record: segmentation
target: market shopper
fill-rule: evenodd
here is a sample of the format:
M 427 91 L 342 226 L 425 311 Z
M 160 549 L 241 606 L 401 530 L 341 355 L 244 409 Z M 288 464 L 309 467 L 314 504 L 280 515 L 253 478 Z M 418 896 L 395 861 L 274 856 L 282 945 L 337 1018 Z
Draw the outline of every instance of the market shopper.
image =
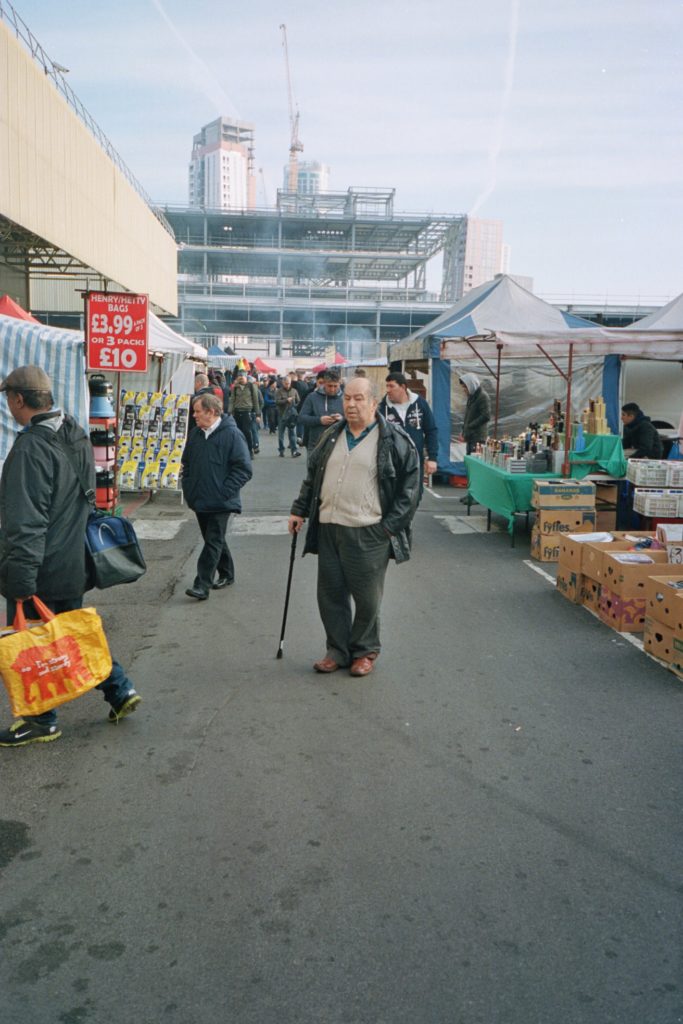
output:
M 299 420 L 304 430 L 304 442 L 309 456 L 328 427 L 342 419 L 344 415 L 339 373 L 333 369 L 329 369 L 323 372 L 320 384 L 316 389 L 307 396 L 299 414 Z
M 438 433 L 433 413 L 426 399 L 410 390 L 405 375 L 399 372 L 392 372 L 385 379 L 386 393 L 379 405 L 379 411 L 388 421 L 400 424 L 414 443 L 420 460 L 420 498 L 423 492 L 425 471 L 429 476 L 437 471 Z M 425 448 L 428 453 L 425 460 Z
M 475 450 L 478 443 L 482 443 L 486 440 L 487 432 L 487 425 L 491 418 L 489 397 L 484 390 L 478 377 L 472 373 L 464 373 L 459 377 L 459 382 L 467 398 L 462 431 L 462 439 L 466 444 L 466 451 L 468 455 Z
M 419 483 L 419 462 L 414 445 L 400 426 L 388 422 L 377 410 L 377 402 L 370 380 L 355 378 L 348 382 L 343 399 L 345 419 L 328 427 L 310 456 L 306 478 L 289 516 L 289 533 L 298 532 L 309 518 L 304 551 L 319 554 L 317 594 L 319 609 L 326 635 L 326 654 L 314 664 L 315 671 L 328 674 L 348 665 L 353 676 L 365 676 L 372 672 L 380 651 L 379 616 L 384 580 L 390 556 L 401 563 L 410 557 L 410 527 L 418 501 Z
M 189 438 L 182 457 L 182 490 L 189 507 L 195 514 L 204 542 L 197 564 L 195 581 L 184 593 L 199 601 L 207 600 L 211 589 L 222 589 L 233 584 L 235 577 L 233 560 L 225 538 L 230 514 L 241 512 L 240 490 L 252 477 L 252 466 L 246 440 L 238 428 L 233 417 L 222 412 L 222 405 L 215 396 L 203 395 L 192 405 L 197 428 Z
M 228 410 L 233 417 L 247 444 L 250 456 L 259 451 L 259 446 L 254 444 L 252 428 L 252 419 L 260 426 L 261 419 L 260 414 L 262 398 L 256 384 L 252 381 L 248 381 L 246 371 L 240 370 L 237 376 L 231 392 Z
M 0 392 L 5 394 L 11 416 L 22 427 L 4 464 L 0 481 L 0 521 L 2 525 L 2 542 L 0 550 L 0 591 L 7 601 L 7 622 L 13 622 L 17 601 L 22 600 L 27 618 L 39 618 L 28 599 L 35 595 L 56 614 L 81 608 L 86 589 L 85 530 L 90 507 L 78 478 L 89 479 L 95 489 L 95 467 L 91 441 L 73 418 L 54 406 L 51 380 L 44 370 L 34 364 L 15 368 L 0 385 Z M 55 709 L 42 714 L 19 719 L 0 734 L 0 746 L 11 747 L 55 740 L 61 736 Z M 109 721 L 116 723 L 134 711 L 142 700 L 120 664 L 113 660 L 111 675 L 97 686 L 110 706 Z
M 292 384 L 291 378 L 288 376 L 283 379 L 282 386 L 276 393 L 276 403 L 278 418 L 278 452 L 280 457 L 285 457 L 285 445 L 284 438 L 286 432 L 292 457 L 298 457 L 302 454 L 298 451 L 296 431 L 297 419 L 297 411 L 299 400 L 298 394 Z
M 272 376 L 266 383 L 262 393 L 264 401 L 264 423 L 271 435 L 276 433 L 277 429 L 277 409 L 275 399 L 277 388 L 276 379 Z
M 661 459 L 663 455 L 663 444 L 661 438 L 649 417 L 645 416 L 639 406 L 632 402 L 622 406 L 621 413 L 621 419 L 624 426 L 622 443 L 625 452 L 630 458 L 641 459 Z

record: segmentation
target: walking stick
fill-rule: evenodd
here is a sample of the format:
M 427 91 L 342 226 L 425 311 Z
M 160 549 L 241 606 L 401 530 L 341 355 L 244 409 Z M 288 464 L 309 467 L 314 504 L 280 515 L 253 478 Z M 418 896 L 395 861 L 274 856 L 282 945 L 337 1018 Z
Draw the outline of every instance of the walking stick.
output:
M 284 639 L 288 610 L 293 572 L 298 532 L 294 532 L 292 536 L 291 550 L 284 609 L 280 639 L 278 650 L 276 655 L 276 659 L 282 659 L 283 655 Z

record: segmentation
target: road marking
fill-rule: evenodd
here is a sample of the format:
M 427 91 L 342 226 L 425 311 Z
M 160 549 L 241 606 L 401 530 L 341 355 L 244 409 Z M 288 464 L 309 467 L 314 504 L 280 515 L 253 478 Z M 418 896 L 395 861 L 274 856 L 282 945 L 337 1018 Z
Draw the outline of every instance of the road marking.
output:
M 235 535 L 288 536 L 288 516 L 233 516 L 230 522 L 230 533 Z
M 433 518 L 441 522 L 445 529 L 449 530 L 452 534 L 459 535 L 473 533 L 482 533 L 487 532 L 487 526 L 486 517 L 479 515 L 438 515 L 434 514 Z M 506 528 L 496 523 L 492 522 L 490 532 L 506 532 Z
M 135 531 L 138 538 L 142 540 L 154 541 L 163 540 L 172 540 L 178 533 L 181 526 L 186 520 L 178 518 L 179 519 L 161 520 L 156 520 L 136 519 L 134 522 Z
M 529 568 L 540 575 L 544 578 L 554 586 L 556 585 L 556 579 L 551 575 L 544 570 L 539 567 L 528 560 L 524 560 L 524 564 Z

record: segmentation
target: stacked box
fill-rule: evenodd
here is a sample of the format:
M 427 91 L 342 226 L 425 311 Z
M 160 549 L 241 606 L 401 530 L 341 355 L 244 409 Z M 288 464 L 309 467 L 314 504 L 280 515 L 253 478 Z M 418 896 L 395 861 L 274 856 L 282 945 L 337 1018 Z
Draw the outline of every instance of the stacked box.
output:
M 559 558 L 561 536 L 565 534 L 589 533 L 595 531 L 595 486 L 590 482 L 559 480 L 534 480 L 532 490 L 532 506 L 537 509 L 536 521 L 531 533 L 531 554 L 533 558 L 545 562 L 557 562 Z
M 678 675 L 683 675 L 683 572 L 679 568 L 678 574 L 651 576 L 647 581 L 645 589 L 645 602 L 646 616 L 644 632 L 644 644 L 646 651 L 662 661 Z
M 645 606 L 647 618 L 658 622 L 677 633 L 683 638 L 683 572 L 671 576 L 663 575 L 650 576 L 647 580 L 645 586 Z

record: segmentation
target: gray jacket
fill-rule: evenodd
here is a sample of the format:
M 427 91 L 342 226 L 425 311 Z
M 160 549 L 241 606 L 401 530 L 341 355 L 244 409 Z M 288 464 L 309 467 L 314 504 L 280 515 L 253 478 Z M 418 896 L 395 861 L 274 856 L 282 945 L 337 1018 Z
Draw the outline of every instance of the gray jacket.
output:
M 340 391 L 335 397 L 329 397 L 323 389 L 319 389 L 310 393 L 305 399 L 299 412 L 298 421 L 299 425 L 303 427 L 305 444 L 309 451 L 314 448 L 329 425 L 323 425 L 320 421 L 322 416 L 338 413 L 343 416 L 343 398 Z
M 86 479 L 95 487 L 95 472 L 92 444 L 81 428 L 68 414 L 58 432 L 41 423 L 47 416 L 38 414 L 27 429 L 19 433 L 3 467 L 0 483 L 0 521 L 2 528 L 0 551 L 0 591 L 5 598 L 15 599 L 36 594 L 44 600 L 68 600 L 81 597 L 86 590 L 85 551 L 85 527 L 90 507 L 64 449 L 64 444 L 70 448 Z

